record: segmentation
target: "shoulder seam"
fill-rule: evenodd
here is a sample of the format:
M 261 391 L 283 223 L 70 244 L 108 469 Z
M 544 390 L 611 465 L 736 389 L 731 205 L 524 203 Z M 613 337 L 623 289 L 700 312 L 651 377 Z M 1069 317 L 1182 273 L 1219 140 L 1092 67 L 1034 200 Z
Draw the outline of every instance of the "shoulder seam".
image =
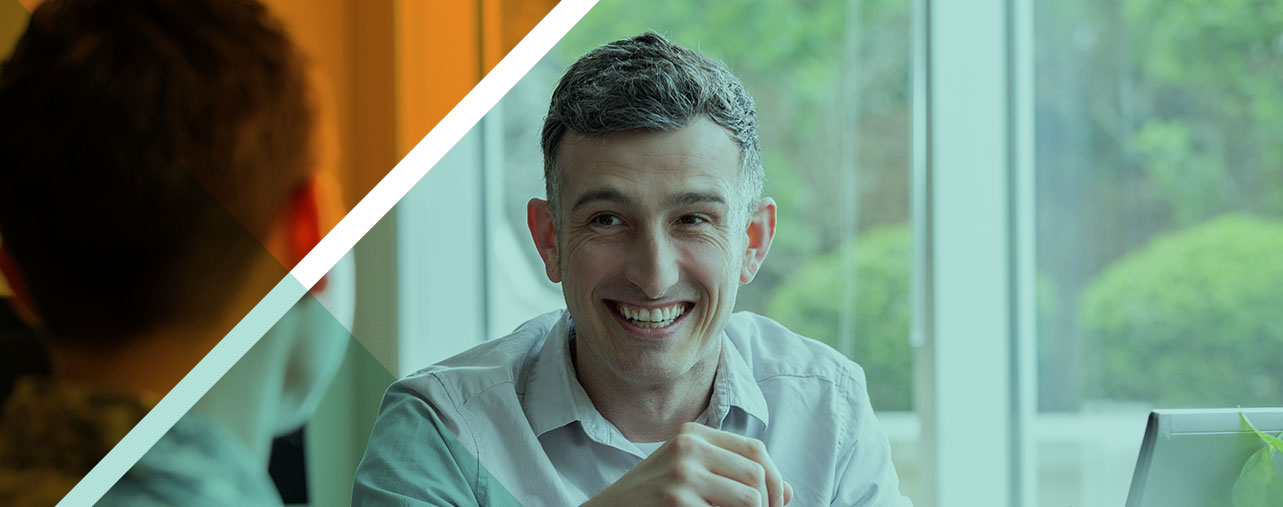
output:
M 490 385 L 471 394 L 464 399 L 463 400 L 460 406 L 468 404 L 471 400 L 480 396 L 490 390 L 506 384 L 514 386 L 514 393 L 516 393 L 516 382 L 513 380 L 502 380 Z

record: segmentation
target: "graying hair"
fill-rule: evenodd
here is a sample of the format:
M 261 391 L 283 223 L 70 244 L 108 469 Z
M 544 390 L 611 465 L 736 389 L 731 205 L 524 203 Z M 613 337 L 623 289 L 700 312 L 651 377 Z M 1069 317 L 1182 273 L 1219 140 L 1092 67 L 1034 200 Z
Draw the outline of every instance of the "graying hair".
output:
M 648 32 L 638 36 L 609 43 L 586 54 L 569 67 L 554 91 L 542 132 L 542 147 L 547 198 L 555 218 L 560 221 L 561 172 L 557 164 L 559 145 L 567 132 L 592 137 L 631 131 L 656 132 L 680 129 L 699 116 L 705 116 L 724 128 L 739 146 L 741 154 L 741 194 L 750 213 L 760 197 L 765 179 L 758 140 L 757 117 L 754 101 L 740 81 L 722 64 L 698 52 L 675 45 L 657 33 Z

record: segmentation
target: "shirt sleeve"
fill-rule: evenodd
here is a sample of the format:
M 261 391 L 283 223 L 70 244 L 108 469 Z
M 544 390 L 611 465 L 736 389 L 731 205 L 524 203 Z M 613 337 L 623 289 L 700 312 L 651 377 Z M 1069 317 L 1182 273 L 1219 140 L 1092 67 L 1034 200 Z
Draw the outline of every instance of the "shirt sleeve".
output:
M 460 442 L 460 438 L 471 438 L 465 428 L 451 427 L 427 398 L 401 382 L 392 385 L 385 394 L 363 457 L 356 472 L 352 498 L 352 506 L 480 506 L 484 497 L 482 471 L 475 456 Z M 435 378 L 421 378 L 429 383 L 436 382 Z
M 843 422 L 841 429 L 842 441 L 841 448 L 846 457 L 839 460 L 835 492 L 831 506 L 889 507 L 912 507 L 911 501 L 900 493 L 898 476 L 891 460 L 890 443 L 874 414 L 868 395 L 863 371 L 855 366 L 842 383 L 845 399 L 850 400 L 852 406 Z

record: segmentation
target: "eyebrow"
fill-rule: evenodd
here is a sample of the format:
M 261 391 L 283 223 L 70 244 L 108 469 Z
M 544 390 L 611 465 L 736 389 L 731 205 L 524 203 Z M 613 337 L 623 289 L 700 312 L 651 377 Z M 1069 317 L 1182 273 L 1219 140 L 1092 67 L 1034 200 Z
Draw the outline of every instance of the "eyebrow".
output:
M 625 206 L 634 206 L 634 201 L 618 190 L 612 188 L 592 189 L 579 197 L 571 208 L 573 212 L 590 203 L 597 201 L 605 201 Z M 698 204 L 713 204 L 725 206 L 727 201 L 721 194 L 710 192 L 685 192 L 669 198 L 667 204 L 671 207 L 680 207 Z
M 606 201 L 626 206 L 631 206 L 634 202 L 617 189 L 610 188 L 591 190 L 580 196 L 570 210 L 575 211 L 588 204 L 595 201 Z
M 680 207 L 698 204 L 714 204 L 724 206 L 727 204 L 726 199 L 721 195 L 717 193 L 707 192 L 685 192 L 670 198 L 668 202 L 670 207 Z

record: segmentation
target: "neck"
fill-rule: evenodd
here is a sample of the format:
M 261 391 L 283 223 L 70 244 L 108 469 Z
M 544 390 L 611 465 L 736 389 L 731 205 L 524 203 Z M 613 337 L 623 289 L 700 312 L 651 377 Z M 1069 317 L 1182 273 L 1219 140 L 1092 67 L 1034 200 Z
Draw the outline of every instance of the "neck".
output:
M 218 314 L 217 318 L 205 324 L 179 324 L 163 325 L 154 331 L 132 337 L 114 347 L 49 344 L 54 378 L 139 392 L 158 399 L 169 393 L 263 296 L 279 278 L 272 278 L 282 268 L 273 261 L 259 263 L 248 272 L 246 284 Z M 279 381 L 283 367 L 274 363 L 249 365 L 251 360 L 242 358 L 232 370 L 215 384 L 190 410 L 230 430 L 243 440 L 266 467 L 273 428 L 265 415 L 280 401 Z M 277 348 L 261 341 L 247 355 L 268 347 Z M 249 385 L 242 384 L 265 375 L 271 378 Z M 238 390 L 229 387 L 240 382 Z
M 130 339 L 127 345 L 109 349 L 52 345 L 50 349 L 54 378 L 139 393 L 153 400 L 163 397 L 207 354 L 224 333 L 204 334 L 188 333 L 161 333 Z M 269 415 L 280 402 L 280 381 L 283 359 L 276 340 L 263 339 L 252 349 L 191 408 L 190 412 L 229 430 L 240 438 L 254 456 L 266 467 L 274 430 Z
M 159 398 L 168 393 L 206 354 L 221 336 L 159 332 L 130 338 L 127 343 L 120 346 L 84 346 L 53 343 L 49 348 L 54 377 L 77 382 L 140 392 Z
M 638 383 L 622 377 L 609 370 L 607 366 L 591 358 L 592 352 L 585 349 L 578 339 L 570 347 L 577 378 L 597 410 L 632 442 L 664 442 L 676 435 L 683 423 L 695 421 L 707 407 L 710 400 L 721 349 L 720 343 L 686 372 L 671 382 L 649 383 Z

